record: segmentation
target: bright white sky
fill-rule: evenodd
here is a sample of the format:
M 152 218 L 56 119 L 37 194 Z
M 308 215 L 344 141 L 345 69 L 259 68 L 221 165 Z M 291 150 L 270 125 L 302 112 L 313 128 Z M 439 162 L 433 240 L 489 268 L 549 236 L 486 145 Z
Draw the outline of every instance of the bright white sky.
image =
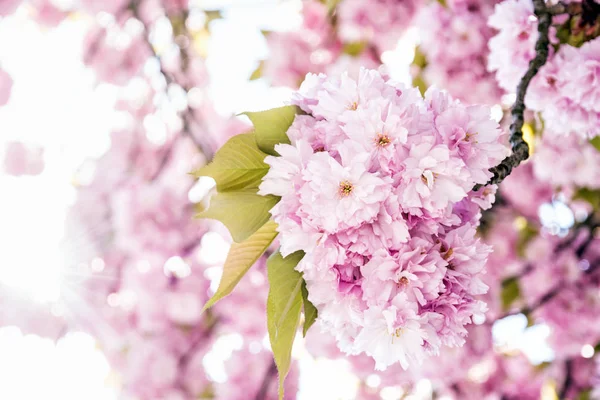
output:
M 71 18 L 54 30 L 42 29 L 27 19 L 27 8 L 22 8 L 17 14 L 0 22 L 0 65 L 12 75 L 15 82 L 10 103 L 0 109 L 0 155 L 5 142 L 14 139 L 44 145 L 46 169 L 39 177 L 16 178 L 0 174 L 0 281 L 29 293 L 34 301 L 50 301 L 58 296 L 65 257 L 59 249 L 66 209 L 76 196 L 71 182 L 74 172 L 86 158 L 100 155 L 107 148 L 115 89 L 107 85 L 95 86 L 92 72 L 82 65 L 79 50 L 85 27 L 85 20 Z M 0 398 L 15 400 L 45 399 L 78 400 L 116 400 L 117 378 L 109 372 L 108 364 L 89 335 L 71 334 L 57 343 L 33 336 L 23 336 L 16 328 L 2 328 L 0 332 Z M 218 111 L 224 115 L 280 105 L 291 91 L 285 89 L 270 89 L 264 81 L 247 82 L 259 60 L 268 54 L 260 29 L 280 30 L 292 27 L 300 22 L 297 13 L 299 1 L 255 0 L 213 1 L 216 7 L 235 3 L 225 11 L 226 19 L 214 21 L 207 63 L 212 79 L 211 95 Z M 356 387 L 342 362 L 316 362 L 308 357 L 302 357 L 302 399 L 353 398 Z M 527 350 L 541 361 L 550 356 L 537 335 L 523 332 L 522 321 L 515 320 L 504 328 L 504 339 Z M 408 78 L 407 61 L 411 60 L 412 39 L 401 45 L 399 52 L 386 54 L 384 58 L 399 79 Z M 203 1 L 207 8 L 211 1 Z

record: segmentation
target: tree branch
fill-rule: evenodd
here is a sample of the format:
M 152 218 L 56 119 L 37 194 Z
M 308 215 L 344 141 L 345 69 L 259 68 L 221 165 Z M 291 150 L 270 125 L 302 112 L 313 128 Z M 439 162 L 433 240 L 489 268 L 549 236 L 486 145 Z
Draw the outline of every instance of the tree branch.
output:
M 506 158 L 498 165 L 489 170 L 494 175 L 485 185 L 497 184 L 501 182 L 523 161 L 527 159 L 529 155 L 529 145 L 523 140 L 522 129 L 524 123 L 525 97 L 529 83 L 539 70 L 547 61 L 549 50 L 549 30 L 552 20 L 552 15 L 546 6 L 544 0 L 533 0 L 534 6 L 534 12 L 538 19 L 538 30 L 539 36 L 535 45 L 536 56 L 530 61 L 528 69 L 518 85 L 515 102 L 511 110 L 512 122 L 510 126 L 510 141 L 512 150 L 512 154 Z M 473 190 L 478 190 L 483 185 L 476 185 Z
M 561 282 L 555 286 L 539 298 L 536 302 L 531 305 L 505 314 L 496 319 L 498 320 L 506 317 L 514 315 L 523 314 L 529 316 L 535 311 L 556 297 L 563 290 L 567 288 L 572 287 L 572 285 Z M 594 272 L 600 268 L 600 260 L 588 268 L 587 270 L 583 271 L 583 276 L 590 275 Z M 573 283 L 574 285 L 577 281 Z
M 548 12 L 552 15 L 558 15 L 563 14 L 568 12 L 568 10 L 567 5 L 561 2 L 558 3 L 550 6 L 548 6 Z

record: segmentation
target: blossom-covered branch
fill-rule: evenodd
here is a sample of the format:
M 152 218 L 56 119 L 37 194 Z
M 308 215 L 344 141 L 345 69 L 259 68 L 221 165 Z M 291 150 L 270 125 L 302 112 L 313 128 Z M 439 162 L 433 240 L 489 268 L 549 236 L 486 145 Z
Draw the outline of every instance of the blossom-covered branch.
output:
M 594 260 L 582 273 L 581 278 L 570 284 L 562 281 L 558 283 L 549 290 L 543 294 L 534 302 L 522 308 L 512 311 L 501 316 L 497 319 L 501 319 L 511 315 L 523 314 L 530 317 L 534 312 L 554 299 L 564 290 L 571 288 L 581 282 L 600 268 L 600 260 Z M 588 218 L 579 225 L 574 231 L 571 237 L 556 246 L 554 253 L 557 257 L 561 251 L 569 250 L 580 238 L 581 229 L 587 229 L 589 232 L 586 238 L 575 246 L 573 250 L 578 259 L 583 259 L 586 252 L 595 239 L 594 232 L 600 225 L 595 219 L 595 214 L 591 214 Z M 529 263 L 517 277 L 522 277 L 535 270 Z
M 192 124 L 196 124 L 202 132 L 208 132 L 208 127 L 199 114 L 199 110 L 193 110 L 188 103 L 181 116 L 183 124 L 182 130 L 182 134 L 188 136 L 207 159 L 211 159 L 214 152 L 215 144 L 208 141 L 211 135 L 204 135 L 200 138 L 193 134 Z M 167 86 L 174 84 L 179 86 L 188 93 L 192 88 L 187 85 L 183 82 L 178 82 L 173 73 L 169 73 L 164 66 L 160 56 L 156 51 L 150 40 L 150 30 L 146 22 L 140 12 L 140 4 L 141 0 L 134 0 L 129 4 L 129 8 L 132 12 L 134 17 L 141 22 L 143 27 L 144 41 L 152 55 L 158 60 L 160 71 L 166 82 Z M 189 73 L 190 56 L 182 45 L 178 45 L 181 63 L 181 71 L 177 71 L 184 76 Z M 187 20 L 189 11 L 183 8 L 183 21 Z M 165 162 L 170 156 L 170 152 L 167 152 Z
M 490 169 L 494 176 L 486 184 L 497 184 L 503 181 L 511 172 L 515 168 L 523 161 L 529 157 L 529 147 L 523 138 L 522 130 L 524 123 L 525 97 L 529 84 L 534 76 L 538 73 L 539 69 L 545 64 L 548 58 L 549 46 L 550 42 L 549 37 L 549 30 L 552 20 L 552 16 L 545 4 L 544 0 L 533 0 L 535 14 L 538 19 L 538 30 L 539 36 L 535 45 L 536 56 L 530 61 L 528 70 L 522 78 L 517 88 L 516 99 L 511 111 L 512 122 L 510 128 L 510 141 L 512 149 L 512 154 L 506 158 L 498 165 Z M 481 185 L 476 185 L 473 190 L 478 190 Z

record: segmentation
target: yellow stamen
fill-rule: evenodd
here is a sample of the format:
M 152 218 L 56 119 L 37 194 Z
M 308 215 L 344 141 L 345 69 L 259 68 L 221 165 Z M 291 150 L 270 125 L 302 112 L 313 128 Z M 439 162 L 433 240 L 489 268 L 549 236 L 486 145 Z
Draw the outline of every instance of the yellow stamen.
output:
M 346 197 L 352 193 L 354 187 L 350 182 L 346 181 L 342 181 L 339 185 L 339 194 L 344 197 Z
M 375 139 L 375 141 L 376 145 L 380 147 L 384 147 L 388 146 L 391 142 L 391 138 L 388 136 L 384 134 L 378 133 Z
M 398 287 L 404 287 L 408 285 L 409 283 L 409 279 L 406 277 L 404 276 L 400 278 L 398 282 Z
M 451 247 L 448 251 L 447 250 L 443 256 L 444 260 L 448 261 L 447 260 L 453 255 L 453 250 Z

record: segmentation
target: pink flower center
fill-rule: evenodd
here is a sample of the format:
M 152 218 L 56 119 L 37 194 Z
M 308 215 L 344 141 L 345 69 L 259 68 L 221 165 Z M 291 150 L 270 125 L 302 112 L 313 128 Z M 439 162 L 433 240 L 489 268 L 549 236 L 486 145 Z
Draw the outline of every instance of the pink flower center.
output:
M 431 178 L 429 178 L 427 172 L 429 171 L 425 171 L 421 176 L 421 180 L 424 184 L 430 188 L 431 188 L 436 179 L 438 175 L 437 173 L 431 173 Z
M 398 282 L 398 287 L 404 287 L 408 286 L 409 282 L 409 279 L 406 277 L 404 276 L 400 278 Z
M 339 185 L 339 193 L 342 197 L 346 197 L 349 196 L 352 192 L 354 188 L 353 184 L 347 181 L 341 181 Z
M 474 137 L 477 135 L 477 132 L 475 133 L 466 132 L 464 140 L 467 142 L 468 142 Z M 477 143 L 477 141 L 474 142 Z
M 443 256 L 444 260 L 448 261 L 447 260 L 453 255 L 453 250 L 451 247 Z
M 375 142 L 378 147 L 387 147 L 391 142 L 391 141 L 390 137 L 384 134 L 378 133 L 375 139 Z
M 357 102 L 352 102 L 354 103 L 351 103 L 348 107 L 349 110 L 357 110 L 358 104 Z

